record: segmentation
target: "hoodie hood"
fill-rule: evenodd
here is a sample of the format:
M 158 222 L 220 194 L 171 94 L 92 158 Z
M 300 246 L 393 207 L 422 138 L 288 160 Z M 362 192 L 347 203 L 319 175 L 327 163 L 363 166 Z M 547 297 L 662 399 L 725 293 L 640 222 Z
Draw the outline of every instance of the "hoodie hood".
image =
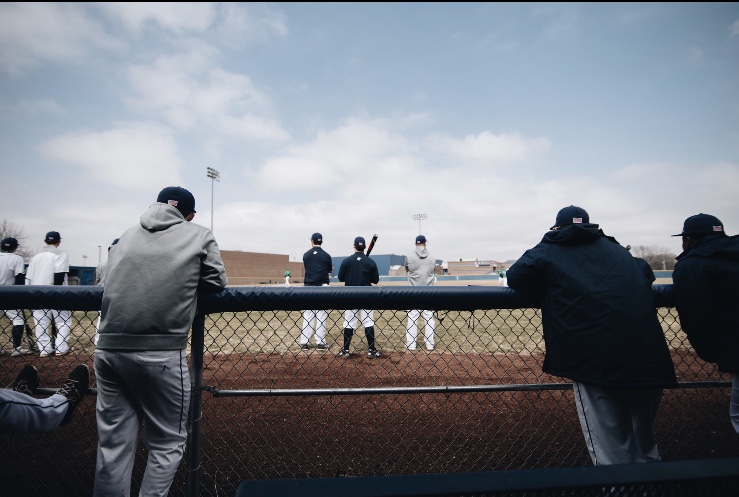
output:
M 178 209 L 167 204 L 161 203 L 153 203 L 148 209 L 140 218 L 140 223 L 143 228 L 150 232 L 164 231 L 174 225 L 186 222 L 183 216 Z
M 429 253 L 429 252 L 425 246 L 421 245 L 422 246 L 417 246 L 415 249 L 415 253 L 417 254 L 419 258 L 423 259 L 428 257 Z

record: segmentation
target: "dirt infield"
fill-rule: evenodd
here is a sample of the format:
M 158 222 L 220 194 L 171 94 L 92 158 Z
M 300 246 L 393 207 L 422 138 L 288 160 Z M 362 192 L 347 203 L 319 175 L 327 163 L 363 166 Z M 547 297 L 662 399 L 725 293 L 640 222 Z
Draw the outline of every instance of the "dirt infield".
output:
M 244 479 L 287 478 L 458 472 L 590 465 L 569 391 L 389 395 L 249 397 L 217 398 L 206 392 L 203 397 L 201 495 L 234 495 L 238 482 Z M 462 355 L 452 358 L 442 354 L 416 352 L 410 365 L 391 379 L 375 377 L 382 364 L 409 362 L 399 352 L 373 361 L 358 355 L 348 360 L 335 360 L 333 354 L 307 353 L 286 357 L 275 353 L 257 356 L 215 355 L 205 357 L 204 384 L 232 388 L 301 388 L 307 378 L 322 377 L 321 388 L 343 387 L 349 375 L 361 377 L 366 387 L 430 384 L 459 384 L 462 376 L 466 385 L 527 382 L 527 371 L 540 370 L 538 357 L 511 357 L 509 361 L 493 361 L 482 355 Z M 94 472 L 96 439 L 93 396 L 84 401 L 72 423 L 49 435 L 7 435 L 0 453 L 0 476 L 13 496 L 64 495 L 90 495 Z M 728 388 L 666 390 L 655 428 L 664 460 L 739 456 L 739 438 L 732 432 L 728 420 Z M 42 385 L 54 385 L 58 381 L 47 372 L 57 369 L 67 370 L 82 361 L 93 367 L 90 356 L 32 359 L 42 373 Z M 716 379 L 715 373 L 700 365 L 678 373 L 681 381 Z M 184 495 L 186 462 L 182 463 L 170 495 Z M 141 480 L 146 454 L 140 446 L 134 469 L 134 482 Z M 13 376 L 23 363 L 8 363 L 4 357 L 4 376 Z M 265 370 L 283 372 L 279 382 L 258 373 Z M 686 364 L 683 357 L 675 357 L 675 364 Z M 245 382 L 233 382 L 238 371 Z M 561 380 L 544 376 L 541 382 Z

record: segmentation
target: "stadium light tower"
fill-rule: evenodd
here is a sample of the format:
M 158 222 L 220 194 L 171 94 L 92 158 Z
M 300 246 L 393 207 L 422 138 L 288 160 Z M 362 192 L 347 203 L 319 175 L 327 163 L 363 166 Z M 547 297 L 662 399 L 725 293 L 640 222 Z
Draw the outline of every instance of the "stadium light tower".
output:
M 419 235 L 422 234 L 421 225 L 421 221 L 427 219 L 427 214 L 414 214 L 412 217 L 413 220 L 417 220 L 419 223 Z
M 211 230 L 213 233 L 213 221 L 214 189 L 214 181 L 220 181 L 221 173 L 213 168 L 207 166 L 207 177 L 211 179 L 212 181 L 211 204 Z

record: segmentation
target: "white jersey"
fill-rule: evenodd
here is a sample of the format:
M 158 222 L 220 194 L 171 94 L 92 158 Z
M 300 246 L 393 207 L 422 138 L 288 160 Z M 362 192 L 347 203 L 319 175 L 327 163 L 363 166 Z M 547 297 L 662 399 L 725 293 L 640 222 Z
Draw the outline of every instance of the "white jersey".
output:
M 26 284 L 33 285 L 54 285 L 54 273 L 69 273 L 69 262 L 67 253 L 54 246 L 47 246 L 39 253 L 32 258 L 29 264 L 26 274 Z M 67 276 L 65 274 L 64 285 L 67 285 Z
M 15 276 L 24 272 L 24 262 L 22 257 L 16 254 L 8 252 L 0 252 L 0 285 L 15 285 Z

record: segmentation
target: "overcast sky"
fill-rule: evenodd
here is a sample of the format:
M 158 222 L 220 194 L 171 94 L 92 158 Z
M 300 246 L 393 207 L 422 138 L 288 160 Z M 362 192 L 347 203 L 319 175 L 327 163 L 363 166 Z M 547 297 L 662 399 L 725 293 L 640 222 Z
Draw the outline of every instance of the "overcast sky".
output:
M 538 242 L 553 223 L 558 209 L 573 204 L 587 209 L 593 221 L 624 244 L 661 247 L 680 253 L 679 231 L 685 218 L 701 211 L 719 216 L 730 235 L 739 233 L 739 3 L 486 4 L 478 3 L 0 3 L 0 217 L 23 228 L 26 249 L 40 250 L 47 230 L 60 231 L 72 265 L 96 265 L 112 240 L 134 225 L 164 186 L 180 185 L 196 195 L 196 223 L 212 228 L 221 249 L 284 254 L 299 262 L 314 230 L 324 234 L 324 248 L 335 257 L 350 254 L 354 237 L 379 235 L 375 253 L 403 255 L 412 249 L 419 225 L 413 214 L 426 214 L 420 227 L 436 259 L 513 259 Z M 214 183 L 205 174 L 209 165 L 222 173 L 222 181 Z

